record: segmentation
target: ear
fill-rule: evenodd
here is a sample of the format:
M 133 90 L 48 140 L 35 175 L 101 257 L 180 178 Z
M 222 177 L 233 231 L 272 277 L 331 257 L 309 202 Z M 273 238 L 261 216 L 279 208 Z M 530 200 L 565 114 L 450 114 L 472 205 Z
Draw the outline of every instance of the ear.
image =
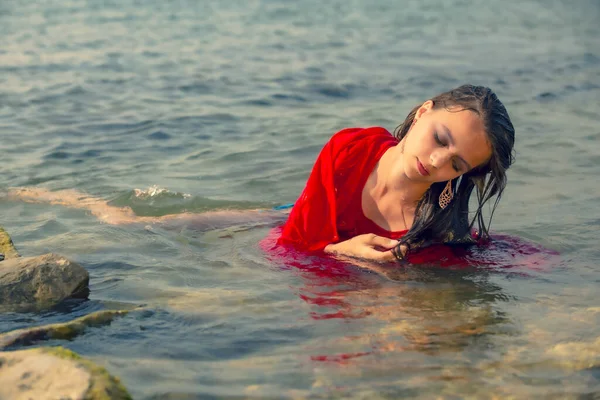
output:
M 431 111 L 433 108 L 434 104 L 432 100 L 428 100 L 422 104 L 417 111 L 415 115 L 415 121 L 421 117 L 421 116 L 427 112 Z

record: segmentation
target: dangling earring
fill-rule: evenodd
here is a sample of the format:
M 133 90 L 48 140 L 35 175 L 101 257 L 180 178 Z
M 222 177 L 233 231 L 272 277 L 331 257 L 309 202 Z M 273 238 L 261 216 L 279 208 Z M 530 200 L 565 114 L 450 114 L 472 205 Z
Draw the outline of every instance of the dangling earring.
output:
M 444 209 L 449 205 L 453 198 L 453 196 L 451 180 L 449 180 L 446 185 L 439 197 L 439 206 L 443 209 Z

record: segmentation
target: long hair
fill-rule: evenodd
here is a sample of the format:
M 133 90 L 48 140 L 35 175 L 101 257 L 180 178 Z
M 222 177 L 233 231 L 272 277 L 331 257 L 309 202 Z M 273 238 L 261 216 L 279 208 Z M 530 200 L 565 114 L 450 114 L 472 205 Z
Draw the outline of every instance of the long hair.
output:
M 432 183 L 417 205 L 413 224 L 409 231 L 403 236 L 395 250 L 399 253 L 401 244 L 407 246 L 407 253 L 434 243 L 457 244 L 472 244 L 479 240 L 487 240 L 489 236 L 489 227 L 495 209 L 506 185 L 506 171 L 514 161 L 513 151 L 515 132 L 506 108 L 490 88 L 479 86 L 465 85 L 438 95 L 430 99 L 433 103 L 433 109 L 445 109 L 450 112 L 469 110 L 475 113 L 481 118 L 493 153 L 487 163 L 472 170 L 452 180 L 451 184 L 454 197 L 450 204 L 444 209 L 439 206 L 438 200 L 447 182 Z M 420 104 L 410 112 L 403 123 L 396 128 L 393 135 L 401 141 L 408 133 Z M 496 196 L 487 225 L 482 212 L 484 204 L 494 196 Z M 473 218 L 469 220 L 469 199 L 474 189 L 476 189 L 477 205 Z M 477 239 L 470 233 L 475 224 L 478 234 Z

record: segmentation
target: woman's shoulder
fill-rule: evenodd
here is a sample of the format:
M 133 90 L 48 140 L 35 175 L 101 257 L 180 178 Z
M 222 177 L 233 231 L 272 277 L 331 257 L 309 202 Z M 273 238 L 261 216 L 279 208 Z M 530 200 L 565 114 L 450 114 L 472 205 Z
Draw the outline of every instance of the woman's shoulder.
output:
M 386 129 L 382 127 L 375 126 L 366 128 L 346 128 L 334 134 L 331 138 L 328 143 L 334 154 L 361 152 L 383 146 L 386 144 L 393 145 L 397 143 L 397 139 Z
M 372 127 L 365 127 L 367 128 L 358 127 L 346 128 L 339 131 L 332 136 L 331 141 L 347 141 L 349 142 L 375 138 L 390 139 L 394 139 L 394 136 L 386 129 L 377 125 Z
M 327 146 L 330 150 L 328 153 L 334 162 L 334 166 L 337 172 L 340 173 L 347 169 L 364 168 L 371 168 L 368 164 L 379 159 L 380 156 L 389 148 L 396 145 L 398 141 L 389 131 L 381 127 L 371 127 L 367 128 L 349 128 L 339 131 L 332 137 Z

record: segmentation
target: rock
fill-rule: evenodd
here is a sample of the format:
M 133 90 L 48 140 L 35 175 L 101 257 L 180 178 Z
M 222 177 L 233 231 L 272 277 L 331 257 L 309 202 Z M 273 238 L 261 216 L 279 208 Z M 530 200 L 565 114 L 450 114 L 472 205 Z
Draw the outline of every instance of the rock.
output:
M 10 259 L 14 258 L 19 257 L 19 255 L 15 247 L 9 234 L 0 226 L 0 261 L 2 261 L 2 255 L 6 259 Z
M 83 267 L 61 256 L 52 253 L 35 257 L 21 257 L 9 259 L 0 262 L 0 305 L 23 305 L 27 304 L 44 305 L 51 305 L 70 297 L 88 297 L 89 274 Z
M 95 312 L 65 323 L 60 323 L 30 328 L 26 328 L 0 334 L 0 350 L 13 346 L 20 345 L 25 346 L 43 340 L 57 339 L 66 340 L 71 340 L 78 335 L 82 333 L 89 327 L 95 327 L 110 324 L 114 318 L 128 314 L 128 310 L 105 310 Z
M 0 334 L 0 350 L 10 346 L 21 345 L 29 345 L 37 341 L 55 339 L 70 340 L 82 333 L 89 327 L 96 327 L 110 324 L 115 317 L 124 316 L 130 312 L 127 310 L 105 310 L 95 312 L 65 323 L 52 324 L 37 327 L 20 329 L 6 333 Z
M 66 349 L 59 347 L 52 348 L 40 348 L 9 352 L 0 352 L 0 399 L 13 399 L 17 400 L 34 399 L 42 400 L 47 399 L 84 399 L 88 400 L 131 399 L 131 397 L 117 378 L 112 376 L 103 368 Z

